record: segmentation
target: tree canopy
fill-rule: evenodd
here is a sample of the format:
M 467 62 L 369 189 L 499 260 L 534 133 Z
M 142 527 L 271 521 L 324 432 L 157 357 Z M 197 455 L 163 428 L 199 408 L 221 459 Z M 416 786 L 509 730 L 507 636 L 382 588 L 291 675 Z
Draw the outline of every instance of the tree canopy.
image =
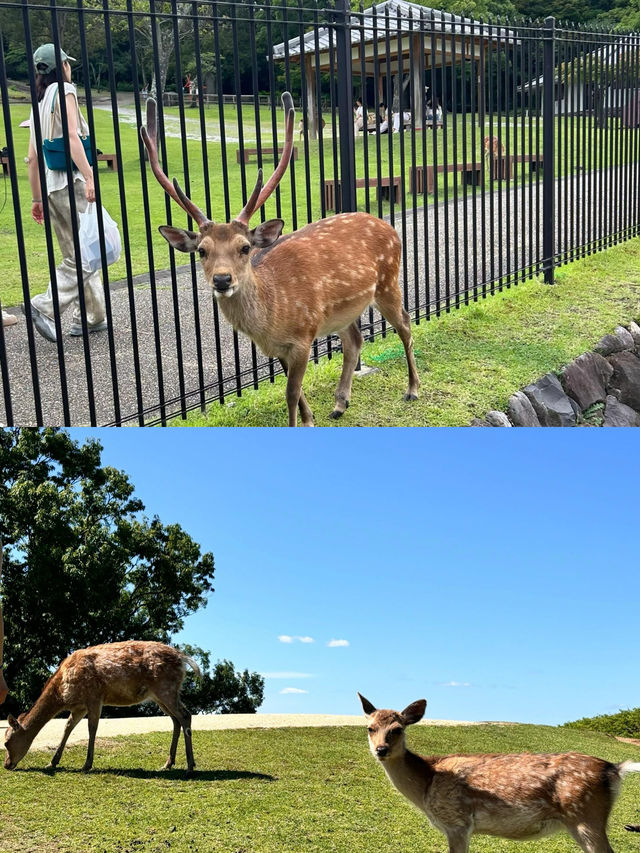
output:
M 213 589 L 214 561 L 212 553 L 202 553 L 199 545 L 177 524 L 165 524 L 156 516 L 149 518 L 126 473 L 101 463 L 101 444 L 94 439 L 79 445 L 65 430 L 7 429 L 0 431 L 0 535 L 5 545 L 2 588 L 6 637 L 4 651 L 5 674 L 11 692 L 3 711 L 22 710 L 34 701 L 53 668 L 73 650 L 100 643 L 131 639 L 166 641 L 182 628 L 186 617 L 204 605 Z

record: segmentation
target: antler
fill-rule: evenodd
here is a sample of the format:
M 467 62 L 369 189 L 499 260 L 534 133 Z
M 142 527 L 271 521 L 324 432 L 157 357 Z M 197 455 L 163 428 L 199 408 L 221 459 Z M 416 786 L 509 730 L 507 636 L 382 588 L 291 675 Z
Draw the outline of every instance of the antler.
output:
M 258 177 L 253 192 L 236 220 L 246 225 L 257 210 L 266 202 L 277 186 L 288 167 L 293 147 L 294 107 L 290 92 L 283 92 L 282 97 L 282 102 L 285 115 L 285 138 L 282 156 L 272 176 L 263 189 L 263 173 L 261 168 L 258 172 Z
M 160 168 L 158 159 L 157 142 L 156 101 L 150 97 L 147 101 L 146 118 L 146 126 L 140 127 L 140 134 L 149 156 L 149 161 L 153 172 L 157 180 L 167 193 L 172 198 L 192 217 L 199 227 L 208 222 L 208 218 L 184 193 L 174 177 L 173 184 Z

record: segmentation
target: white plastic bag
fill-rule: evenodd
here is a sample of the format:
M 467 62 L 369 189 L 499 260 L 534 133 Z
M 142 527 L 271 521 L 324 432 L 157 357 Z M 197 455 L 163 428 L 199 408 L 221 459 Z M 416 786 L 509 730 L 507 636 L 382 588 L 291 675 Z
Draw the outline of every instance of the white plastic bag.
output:
M 79 230 L 79 238 L 81 250 L 83 271 L 94 272 L 100 269 L 102 265 L 100 247 L 97 208 L 96 203 L 90 203 L 84 213 L 79 214 L 80 225 Z M 121 240 L 118 227 L 103 206 L 102 213 L 106 254 L 106 262 L 109 266 L 119 260 L 121 252 Z

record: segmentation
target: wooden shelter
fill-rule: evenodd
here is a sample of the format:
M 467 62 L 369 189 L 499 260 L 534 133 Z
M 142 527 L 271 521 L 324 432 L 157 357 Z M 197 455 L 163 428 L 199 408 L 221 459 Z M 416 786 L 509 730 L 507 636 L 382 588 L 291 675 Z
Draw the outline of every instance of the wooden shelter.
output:
M 499 39 L 502 45 L 514 46 L 517 42 L 515 33 L 456 15 L 402 0 L 387 0 L 358 14 L 352 14 L 350 33 L 351 40 L 352 74 L 377 78 L 378 99 L 383 101 L 384 79 L 400 73 L 411 75 L 411 97 L 416 127 L 423 127 L 425 102 L 424 91 L 424 71 L 448 68 L 465 62 L 470 63 L 477 85 L 477 107 L 480 124 L 484 125 L 485 101 L 484 64 L 481 60 L 485 50 L 492 48 Z M 317 72 L 336 70 L 335 33 L 327 26 L 274 46 L 273 60 L 304 61 L 307 92 L 309 134 L 314 140 L 317 136 L 316 91 Z M 422 53 L 425 58 L 410 65 L 411 58 L 420 58 Z

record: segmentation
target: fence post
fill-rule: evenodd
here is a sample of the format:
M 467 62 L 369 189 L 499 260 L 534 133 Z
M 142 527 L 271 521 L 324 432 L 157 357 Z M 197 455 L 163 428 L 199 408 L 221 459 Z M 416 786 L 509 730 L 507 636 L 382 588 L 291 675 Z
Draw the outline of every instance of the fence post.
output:
M 555 227 L 555 68 L 555 17 L 548 17 L 544 20 L 543 33 L 543 182 L 543 270 L 545 283 L 554 285 Z
M 352 58 L 350 18 L 351 13 L 349 0 L 336 0 L 336 30 L 337 90 L 339 128 L 340 176 L 340 210 L 345 211 L 356 211 L 355 175 L 355 151 L 353 105 Z

